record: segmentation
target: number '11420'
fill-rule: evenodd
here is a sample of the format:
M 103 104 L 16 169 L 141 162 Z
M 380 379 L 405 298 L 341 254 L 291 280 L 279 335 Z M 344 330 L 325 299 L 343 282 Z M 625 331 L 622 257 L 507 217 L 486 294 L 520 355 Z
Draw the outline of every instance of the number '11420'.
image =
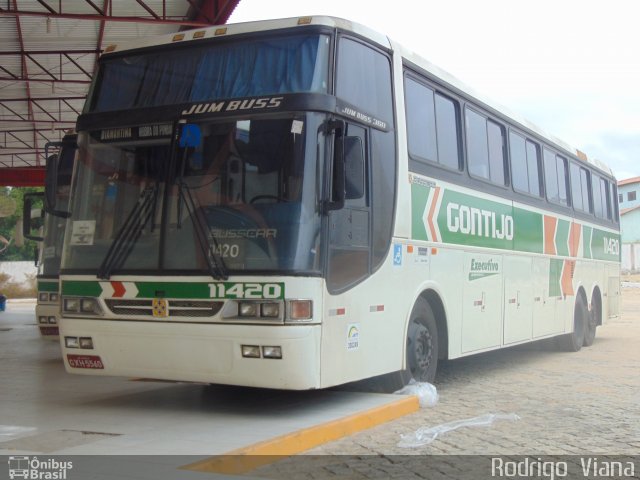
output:
M 247 299 L 280 299 L 284 298 L 284 283 L 237 283 L 221 282 L 209 284 L 210 296 L 212 298 Z

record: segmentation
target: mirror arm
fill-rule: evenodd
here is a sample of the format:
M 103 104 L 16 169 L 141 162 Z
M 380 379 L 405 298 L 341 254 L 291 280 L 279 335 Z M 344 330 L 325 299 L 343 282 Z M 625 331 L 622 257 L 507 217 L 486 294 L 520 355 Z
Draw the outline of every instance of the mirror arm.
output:
M 328 134 L 334 133 L 334 147 L 332 159 L 332 168 L 329 189 L 329 199 L 324 201 L 322 207 L 322 212 L 326 214 L 330 211 L 343 209 L 345 201 L 345 166 L 344 143 L 344 136 L 346 128 L 346 122 L 343 120 L 333 119 L 325 123 L 325 133 Z M 342 132 L 338 137 L 337 131 Z M 336 195 L 334 199 L 334 191 Z

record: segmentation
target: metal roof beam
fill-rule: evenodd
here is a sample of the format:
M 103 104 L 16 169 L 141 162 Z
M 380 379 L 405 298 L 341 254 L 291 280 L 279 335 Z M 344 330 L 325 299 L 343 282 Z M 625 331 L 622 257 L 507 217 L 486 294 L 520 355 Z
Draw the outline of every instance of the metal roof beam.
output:
M 22 77 L 28 78 L 29 77 L 26 60 L 24 55 L 25 49 L 24 39 L 19 16 L 15 16 L 15 20 L 17 33 L 19 41 L 20 51 L 22 54 L 21 59 L 22 73 Z M 34 118 L 32 105 L 29 101 L 28 106 L 28 117 L 32 122 Z M 31 99 L 31 94 L 30 83 L 27 81 L 25 84 L 26 96 Z M 33 143 L 36 149 L 38 148 L 37 138 L 34 132 L 33 137 Z M 10 5 L 17 10 L 17 0 L 13 0 Z M 32 123 L 32 126 L 35 130 L 35 123 Z M 18 115 L 19 118 L 23 118 L 22 115 Z
M 82 96 L 55 96 L 51 97 L 36 97 L 16 98 L 0 99 L 0 104 L 11 102 L 23 102 L 36 100 L 39 101 L 46 101 L 69 100 L 85 100 L 86 97 Z M 49 79 L 47 82 L 51 82 Z
M 206 27 L 211 25 L 210 23 L 203 21 L 192 20 L 185 18 L 168 17 L 164 16 L 159 18 L 151 17 L 122 16 L 116 16 L 108 14 L 103 15 L 97 14 L 89 14 L 53 13 L 18 10 L 17 7 L 13 8 L 4 8 L 0 7 L 0 16 L 14 16 L 17 18 L 21 16 L 28 17 L 26 16 L 80 20 L 139 23 L 162 24 L 181 26 Z
M 26 187 L 27 186 L 44 186 L 45 182 L 45 174 L 46 172 L 44 167 L 32 167 L 0 168 L 0 186 Z M 6 162 L 0 162 L 4 164 Z
M 100 51 L 96 49 L 71 49 L 69 50 L 29 50 L 28 53 L 30 55 L 41 55 L 62 54 L 64 53 L 77 55 L 86 54 L 91 54 L 100 53 Z M 18 51 L 0 51 L 0 56 L 19 55 L 22 53 Z
M 64 79 L 58 78 L 52 79 L 36 78 L 30 77 L 26 78 L 20 77 L 0 77 L 0 81 L 21 82 L 29 82 L 46 83 L 50 84 L 55 83 L 81 84 L 90 84 L 92 80 L 84 80 Z

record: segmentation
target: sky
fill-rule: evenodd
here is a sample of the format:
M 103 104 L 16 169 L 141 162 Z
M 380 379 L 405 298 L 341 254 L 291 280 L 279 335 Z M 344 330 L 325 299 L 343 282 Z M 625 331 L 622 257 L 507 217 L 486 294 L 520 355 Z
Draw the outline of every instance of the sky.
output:
M 476 91 L 532 122 L 540 128 L 611 167 L 618 180 L 640 176 L 640 32 L 637 0 L 528 0 L 398 0 L 391 2 L 376 0 L 241 0 L 228 23 L 277 18 L 317 15 L 338 16 L 366 25 L 392 38 L 448 72 Z

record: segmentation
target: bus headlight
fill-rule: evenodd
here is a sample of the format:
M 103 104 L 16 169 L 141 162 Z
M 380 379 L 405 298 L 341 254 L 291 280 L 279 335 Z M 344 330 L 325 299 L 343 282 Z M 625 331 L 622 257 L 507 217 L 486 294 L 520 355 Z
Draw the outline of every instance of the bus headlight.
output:
M 94 349 L 92 338 L 90 337 L 85 337 L 65 336 L 64 339 L 66 348 Z
M 102 315 L 102 310 L 97 298 L 85 297 L 80 298 L 76 297 L 64 297 L 62 302 L 63 306 L 63 313 L 66 314 L 77 315 L 81 314 L 86 315 Z
M 282 359 L 282 350 L 280 346 L 263 346 L 262 349 L 263 357 L 266 358 L 278 359 Z
M 63 301 L 63 309 L 64 313 L 78 313 L 79 311 L 80 300 L 76 298 L 65 298 Z
M 260 347 L 256 345 L 242 345 L 241 348 L 242 352 L 242 356 L 246 358 L 260 358 Z
M 48 302 L 49 300 L 49 293 L 47 292 L 39 292 L 38 295 L 38 301 L 42 303 L 43 302 Z
M 80 302 L 80 309 L 82 313 L 100 314 L 101 312 L 97 299 L 91 298 L 83 298 Z
M 280 307 L 279 303 L 261 303 L 261 317 L 268 317 L 275 318 L 279 317 L 280 313 Z
M 238 308 L 238 312 L 240 317 L 258 317 L 259 307 L 259 303 L 249 302 L 240 302 Z

